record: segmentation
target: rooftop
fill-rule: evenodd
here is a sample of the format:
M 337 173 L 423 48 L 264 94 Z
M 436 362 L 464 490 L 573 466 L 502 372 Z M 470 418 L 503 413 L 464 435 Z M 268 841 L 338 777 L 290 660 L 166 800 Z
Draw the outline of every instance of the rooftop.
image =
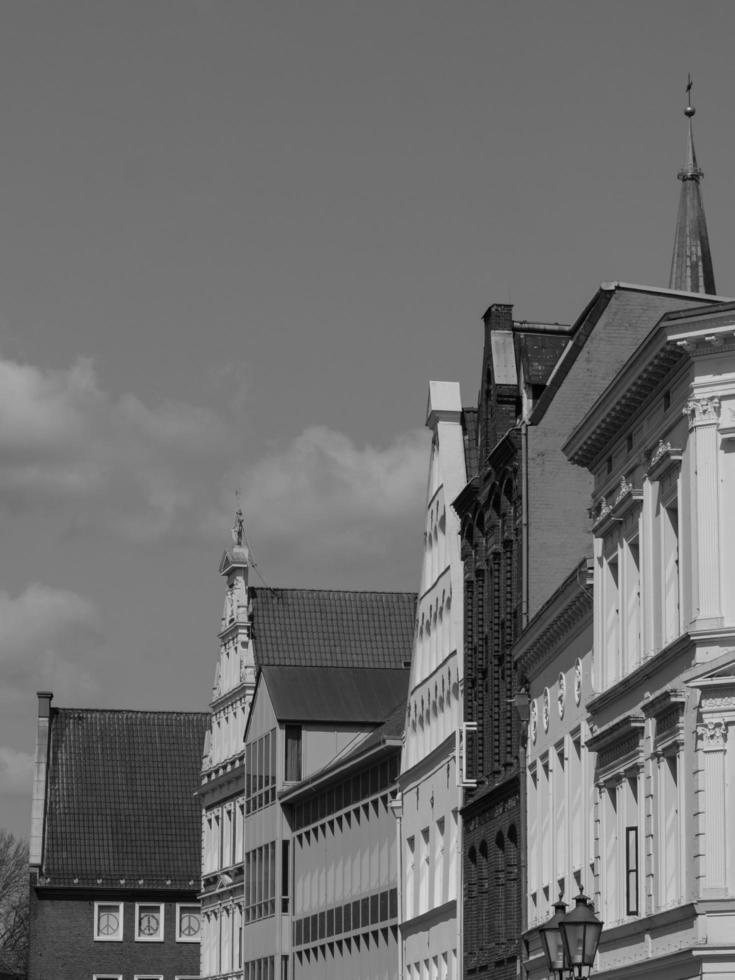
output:
M 42 880 L 47 884 L 132 888 L 198 889 L 200 873 L 201 808 L 194 794 L 198 787 L 203 743 L 209 719 L 208 713 L 51 708 Z
M 252 606 L 252 630 L 255 659 L 258 666 L 293 666 L 403 669 L 410 666 L 415 620 L 416 594 L 405 593 L 294 589 L 273 589 L 256 587 L 249 590 Z

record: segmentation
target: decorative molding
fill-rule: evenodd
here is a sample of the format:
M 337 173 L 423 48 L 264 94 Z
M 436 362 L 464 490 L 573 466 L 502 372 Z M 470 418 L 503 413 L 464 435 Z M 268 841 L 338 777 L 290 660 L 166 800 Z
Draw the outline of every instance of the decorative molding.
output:
M 706 751 L 724 750 L 727 734 L 727 726 L 723 718 L 706 720 L 701 724 L 697 725 L 696 731 L 700 741 L 699 747 Z
M 597 514 L 593 519 L 592 531 L 597 536 L 602 536 L 607 532 L 614 522 L 620 522 L 633 507 L 642 505 L 643 490 L 634 488 L 632 483 L 622 474 L 616 495 L 611 504 L 604 499 L 600 502 Z
M 587 740 L 586 745 L 588 749 L 597 753 L 595 781 L 598 785 L 621 777 L 630 769 L 640 767 L 643 761 L 643 737 L 645 721 L 642 715 L 629 714 L 600 730 Z
M 717 424 L 719 418 L 720 400 L 718 396 L 704 396 L 702 397 L 689 399 L 682 411 L 684 415 L 688 415 L 689 425 L 690 429 L 700 426 Z
M 660 481 L 667 476 L 673 470 L 678 469 L 681 463 L 682 455 L 682 450 L 672 446 L 670 442 L 661 439 L 651 455 L 650 462 L 646 475 L 650 481 Z
M 560 719 L 563 719 L 564 715 L 566 694 L 566 681 L 564 673 L 560 672 L 557 685 L 558 689 L 557 698 L 558 710 Z
M 530 705 L 529 728 L 529 735 L 533 744 L 535 744 L 537 737 L 538 715 L 537 703 L 535 699 L 532 700 Z
M 575 703 L 578 708 L 581 703 L 582 693 L 582 681 L 583 669 L 581 660 L 578 658 L 575 663 L 574 670 L 574 693 Z
M 550 720 L 550 695 L 549 688 L 545 686 L 543 693 L 542 719 L 543 723 L 544 731 L 548 733 Z

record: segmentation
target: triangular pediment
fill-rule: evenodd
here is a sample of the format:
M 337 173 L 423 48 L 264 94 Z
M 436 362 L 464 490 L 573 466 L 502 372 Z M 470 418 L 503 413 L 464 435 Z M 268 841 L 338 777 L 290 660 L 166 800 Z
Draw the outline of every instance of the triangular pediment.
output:
M 717 687 L 735 687 L 735 648 L 726 651 L 717 659 L 706 665 L 698 665 L 687 673 L 684 678 L 689 686 L 702 689 Z

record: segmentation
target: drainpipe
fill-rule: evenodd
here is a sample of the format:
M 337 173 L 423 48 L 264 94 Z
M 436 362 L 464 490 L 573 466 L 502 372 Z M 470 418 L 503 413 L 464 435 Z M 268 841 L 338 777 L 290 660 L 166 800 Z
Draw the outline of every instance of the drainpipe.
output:
M 523 630 L 528 623 L 529 603 L 529 557 L 530 553 L 529 540 L 528 462 L 528 423 L 525 419 L 520 423 L 521 443 L 521 493 L 522 497 L 521 520 L 522 555 L 522 585 L 521 608 L 521 629 Z
M 404 954 L 402 929 L 403 921 L 403 870 L 402 825 L 403 805 L 402 794 L 400 789 L 395 798 L 389 802 L 388 806 L 396 820 L 397 856 L 397 870 L 398 874 L 397 887 L 398 919 L 398 980 L 403 980 L 404 972 Z

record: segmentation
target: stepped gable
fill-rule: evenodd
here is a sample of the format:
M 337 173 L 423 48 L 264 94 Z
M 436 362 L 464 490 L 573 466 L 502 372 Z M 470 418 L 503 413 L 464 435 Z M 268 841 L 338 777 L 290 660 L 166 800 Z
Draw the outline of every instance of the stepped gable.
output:
M 273 666 L 330 667 L 404 669 L 410 665 L 415 621 L 416 594 L 402 593 L 293 589 L 250 588 L 252 633 L 255 661 L 259 667 Z
M 190 888 L 200 880 L 201 808 L 196 797 L 204 738 L 209 719 L 208 713 L 52 708 L 51 719 L 43 874 L 47 886 L 94 885 L 140 889 L 141 878 L 147 887 Z

